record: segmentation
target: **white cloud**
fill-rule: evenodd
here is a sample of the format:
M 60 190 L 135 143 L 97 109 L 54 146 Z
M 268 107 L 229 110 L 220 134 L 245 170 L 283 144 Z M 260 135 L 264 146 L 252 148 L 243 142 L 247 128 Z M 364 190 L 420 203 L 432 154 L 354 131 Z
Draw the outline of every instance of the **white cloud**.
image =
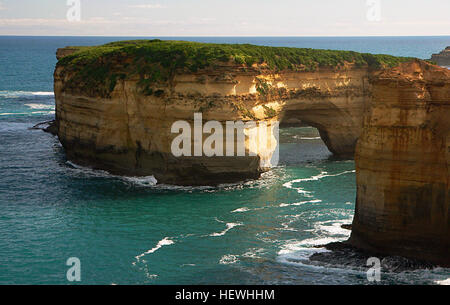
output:
M 166 8 L 162 5 L 158 4 L 142 4 L 140 5 L 131 5 L 128 7 L 132 8 L 149 9 L 153 9 Z

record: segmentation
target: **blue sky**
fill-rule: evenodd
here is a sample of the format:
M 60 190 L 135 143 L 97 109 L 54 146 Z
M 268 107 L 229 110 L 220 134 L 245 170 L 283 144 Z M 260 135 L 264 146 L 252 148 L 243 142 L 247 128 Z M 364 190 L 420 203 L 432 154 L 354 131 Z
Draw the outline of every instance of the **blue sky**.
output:
M 66 17 L 69 7 L 66 0 L 0 0 L 0 35 L 90 35 L 113 36 L 368 36 L 377 35 L 386 36 L 409 35 L 413 36 L 428 35 L 450 35 L 450 0 L 444 0 L 225 0 L 81 0 L 81 21 L 69 22 Z

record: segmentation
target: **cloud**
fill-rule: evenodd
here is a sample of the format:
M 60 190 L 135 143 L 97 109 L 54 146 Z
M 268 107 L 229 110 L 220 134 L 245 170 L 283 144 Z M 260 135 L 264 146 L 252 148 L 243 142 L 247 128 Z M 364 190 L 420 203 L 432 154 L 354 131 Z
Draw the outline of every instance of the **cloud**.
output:
M 162 5 L 158 4 L 142 4 L 140 5 L 129 5 L 130 8 L 134 8 L 147 9 L 153 9 L 166 8 Z
M 5 10 L 6 10 L 6 6 L 5 8 L 4 5 L 1 3 L 3 2 L 0 2 L 0 11 Z

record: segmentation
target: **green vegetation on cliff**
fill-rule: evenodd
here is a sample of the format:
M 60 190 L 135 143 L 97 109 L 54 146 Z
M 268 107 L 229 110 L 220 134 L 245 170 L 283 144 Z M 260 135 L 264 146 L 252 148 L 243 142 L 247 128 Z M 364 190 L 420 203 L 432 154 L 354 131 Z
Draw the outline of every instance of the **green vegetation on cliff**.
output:
M 176 71 L 187 71 L 194 72 L 206 68 L 213 68 L 218 63 L 233 62 L 245 68 L 256 68 L 252 65 L 258 64 L 257 69 L 269 69 L 275 71 L 291 70 L 296 71 L 315 71 L 319 68 L 338 68 L 350 62 L 358 67 L 367 66 L 374 69 L 380 69 L 394 66 L 402 62 L 410 60 L 410 58 L 344 51 L 258 46 L 246 44 L 215 44 L 179 41 L 163 41 L 155 39 L 150 40 L 120 41 L 92 47 L 79 47 L 78 51 L 60 59 L 57 65 L 65 67 L 64 71 L 70 77 L 66 82 L 66 87 L 74 89 L 81 87 L 90 95 L 108 97 L 114 88 L 118 79 L 123 79 L 137 76 L 140 80 L 139 84 L 143 93 L 148 95 L 155 94 L 161 90 L 153 90 L 154 84 L 168 82 Z

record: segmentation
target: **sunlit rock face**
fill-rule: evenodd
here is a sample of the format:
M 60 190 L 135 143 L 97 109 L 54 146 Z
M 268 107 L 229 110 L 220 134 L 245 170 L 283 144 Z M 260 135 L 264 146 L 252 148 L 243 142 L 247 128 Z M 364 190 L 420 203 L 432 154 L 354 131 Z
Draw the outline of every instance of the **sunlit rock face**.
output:
M 421 61 L 415 61 L 375 75 L 371 80 L 373 88 L 373 97 L 356 150 L 357 194 L 356 210 L 350 242 L 357 247 L 384 254 L 399 255 L 428 261 L 443 265 L 450 266 L 450 194 L 449 190 L 450 168 L 450 71 Z
M 350 65 L 332 69 L 321 68 L 314 72 L 293 72 L 275 73 L 264 67 L 245 67 L 231 63 L 221 63 L 212 68 L 203 69 L 193 73 L 176 73 L 171 80 L 152 89 L 153 94 L 144 94 L 139 86 L 139 79 L 131 76 L 118 80 L 109 97 L 94 96 L 82 87 L 67 86 L 71 72 L 57 66 L 54 74 L 55 84 L 56 114 L 59 138 L 66 151 L 69 160 L 124 175 L 154 175 L 159 182 L 183 185 L 207 185 L 258 178 L 260 174 L 272 165 L 276 151 L 276 124 L 294 118 L 319 129 L 321 136 L 331 152 L 340 157 L 353 158 L 356 143 L 362 128 L 363 114 L 370 98 L 369 69 Z M 253 122 L 266 124 L 269 131 L 267 137 L 275 140 L 264 146 L 259 137 L 247 137 L 245 141 L 246 156 L 206 156 L 174 157 L 171 148 L 172 142 L 179 135 L 171 132 L 172 125 L 179 120 L 188 121 L 194 133 L 194 113 L 202 113 L 203 122 L 219 121 L 225 131 L 227 121 Z M 57 51 L 62 56 L 70 55 L 69 51 Z M 203 143 L 209 137 L 206 133 L 202 139 Z M 195 144 L 192 136 L 192 150 Z

